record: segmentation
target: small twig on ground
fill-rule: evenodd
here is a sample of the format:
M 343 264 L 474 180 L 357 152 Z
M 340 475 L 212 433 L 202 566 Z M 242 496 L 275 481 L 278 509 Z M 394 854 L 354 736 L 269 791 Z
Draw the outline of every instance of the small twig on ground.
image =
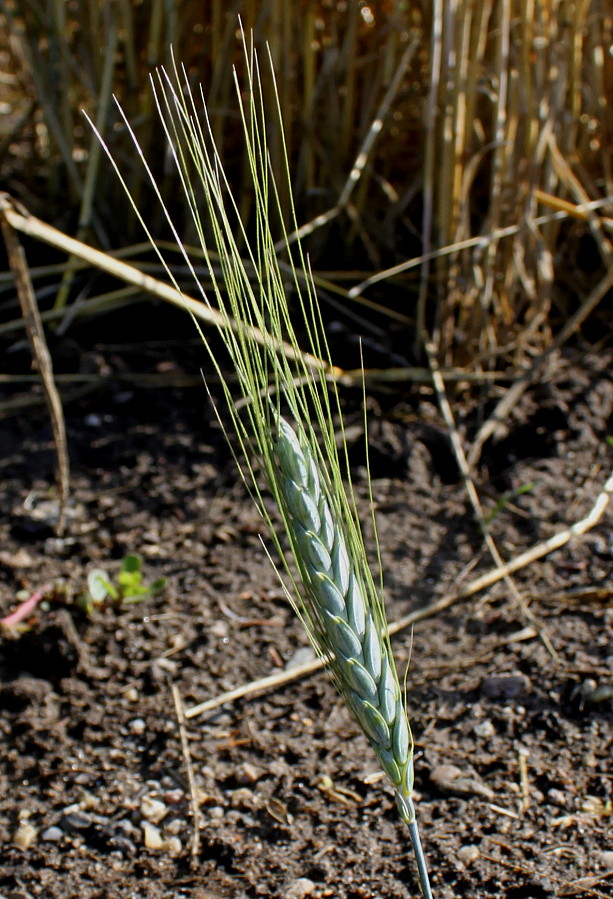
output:
M 64 526 L 64 520 L 69 491 L 70 470 L 62 403 L 54 381 L 52 360 L 48 349 L 44 330 L 34 292 L 23 247 L 17 237 L 15 227 L 11 221 L 12 204 L 8 197 L 3 194 L 0 198 L 0 224 L 7 250 L 9 265 L 14 275 L 18 297 L 31 350 L 42 382 L 52 426 L 57 460 L 57 480 L 59 495 L 59 507 L 56 533 L 61 536 Z
M 524 813 L 530 806 L 530 784 L 528 772 L 528 751 L 523 747 L 518 748 L 518 760 L 520 780 L 521 800 L 521 809 Z
M 192 867 L 197 868 L 199 859 L 200 837 L 200 814 L 198 798 L 185 724 L 185 714 L 181 696 L 177 686 L 173 684 L 171 686 L 182 750 L 190 793 L 190 800 L 193 822 L 193 832 L 191 852 L 192 858 Z
M 509 574 L 515 573 L 533 562 L 566 544 L 572 538 L 584 534 L 596 525 L 604 513 L 613 492 L 613 471 L 586 517 L 532 547 L 501 566 L 493 568 L 476 578 L 459 591 L 450 593 L 394 622 L 387 628 L 390 637 L 420 621 L 442 612 L 457 602 L 467 598 L 493 585 Z M 271 690 L 320 670 L 326 663 L 317 657 L 309 662 L 246 684 L 185 710 L 185 718 L 190 719 L 206 712 L 212 711 L 237 699 L 248 697 L 254 694 Z

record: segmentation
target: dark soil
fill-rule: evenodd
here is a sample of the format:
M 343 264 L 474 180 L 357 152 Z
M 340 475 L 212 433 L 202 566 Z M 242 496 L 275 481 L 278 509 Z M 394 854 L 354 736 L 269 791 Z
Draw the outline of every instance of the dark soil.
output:
M 194 899 L 416 897 L 418 893 L 407 831 L 397 818 L 390 786 L 379 777 L 374 757 L 323 672 L 187 720 L 186 733 L 202 818 L 197 863 L 191 858 L 194 832 L 186 765 L 172 692 L 177 687 L 186 708 L 306 658 L 309 643 L 287 604 L 260 542 L 258 517 L 238 479 L 203 389 L 136 389 L 123 382 L 68 405 L 66 411 L 72 467 L 72 499 L 65 536 L 52 533 L 54 454 L 44 410 L 0 422 L 0 614 L 18 606 L 18 590 L 35 591 L 60 581 L 76 595 L 93 567 L 104 567 L 114 578 L 127 552 L 143 556 L 145 581 L 167 576 L 165 592 L 141 603 L 97 610 L 88 618 L 55 587 L 56 601 L 44 604 L 28 617 L 26 633 L 0 643 L 0 895 L 5 899 L 73 899 L 190 897 Z M 495 897 L 507 899 L 613 895 L 612 513 L 609 507 L 595 528 L 515 575 L 515 582 L 542 635 L 503 582 L 396 636 L 393 646 L 401 672 L 408 666 L 408 701 L 416 742 L 416 803 L 436 899 Z M 613 426 L 613 379 L 610 355 L 557 357 L 542 384 L 527 394 L 497 445 L 487 451 L 478 484 L 487 511 L 507 492 L 532 482 L 532 489 L 504 503 L 490 526 L 505 560 L 587 515 L 606 479 L 613 453 L 606 440 Z M 371 432 L 375 499 L 391 622 L 457 588 L 491 566 L 467 503 L 430 391 L 416 391 L 383 411 L 373 402 Z M 356 477 L 366 509 L 366 489 L 356 443 Z M 185 370 L 197 376 L 199 362 L 184 362 Z

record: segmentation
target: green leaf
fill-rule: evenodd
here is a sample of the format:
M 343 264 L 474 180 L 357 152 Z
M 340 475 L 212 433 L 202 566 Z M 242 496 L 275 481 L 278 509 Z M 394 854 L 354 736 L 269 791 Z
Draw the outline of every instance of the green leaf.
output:
M 142 584 L 142 578 L 140 573 L 120 572 L 118 576 L 118 581 L 121 591 L 122 597 L 125 598 L 144 595 L 149 592 L 147 587 Z
M 141 584 L 142 576 L 140 572 L 134 572 L 121 570 L 117 577 L 117 582 L 122 586 L 137 586 Z
M 159 594 L 164 588 L 166 584 L 167 580 L 165 577 L 160 577 L 150 585 L 149 589 L 149 593 L 153 596 Z
M 140 575 L 142 568 L 142 560 L 140 556 L 136 554 L 128 554 L 123 559 L 121 565 L 121 572 L 125 572 Z
M 530 482 L 522 485 L 512 491 L 506 493 L 498 500 L 490 514 L 486 517 L 485 522 L 486 524 L 490 524 L 494 519 L 505 507 L 509 502 L 516 498 L 533 490 L 535 486 L 534 482 Z
M 117 592 L 115 588 L 109 580 L 107 573 L 102 569 L 96 568 L 89 572 L 87 580 L 88 594 L 93 604 L 102 604 L 107 597 L 117 599 Z

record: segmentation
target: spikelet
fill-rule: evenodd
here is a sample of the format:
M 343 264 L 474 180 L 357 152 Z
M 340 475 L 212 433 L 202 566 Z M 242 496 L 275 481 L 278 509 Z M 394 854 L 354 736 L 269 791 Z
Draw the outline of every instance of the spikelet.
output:
M 277 416 L 276 451 L 280 468 L 277 476 L 281 501 L 285 508 L 294 555 L 302 578 L 304 590 L 303 602 L 312 626 L 316 646 L 321 655 L 327 657 L 336 686 L 374 749 L 382 767 L 396 788 L 399 810 L 405 819 L 412 816 L 412 808 L 408 803 L 413 783 L 412 740 L 394 662 L 390 649 L 375 615 L 357 566 L 350 556 L 342 523 L 335 520 L 327 493 L 310 448 L 300 441 L 294 429 L 282 417 Z

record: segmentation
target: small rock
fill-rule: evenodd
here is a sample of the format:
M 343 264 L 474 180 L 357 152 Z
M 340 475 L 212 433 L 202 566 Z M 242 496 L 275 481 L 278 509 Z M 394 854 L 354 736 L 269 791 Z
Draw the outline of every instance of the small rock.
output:
M 446 764 L 438 766 L 431 771 L 430 778 L 434 785 L 442 792 L 461 796 L 470 795 L 478 795 L 491 800 L 495 797 L 495 793 L 474 772 L 464 771 L 453 765 Z
M 84 791 L 81 798 L 80 805 L 82 809 L 87 810 L 93 810 L 97 808 L 100 804 L 99 798 L 96 794 Z
M 124 698 L 131 703 L 135 703 L 140 699 L 138 690 L 134 687 L 129 687 L 123 694 Z
M 464 845 L 458 850 L 457 855 L 462 864 L 467 867 L 476 861 L 480 856 L 480 849 L 475 845 Z
M 30 568 L 36 563 L 32 556 L 26 549 L 22 547 L 16 553 L 12 554 L 8 552 L 0 552 L 0 563 L 7 568 Z
M 117 828 L 127 837 L 136 837 L 140 833 L 139 828 L 134 825 L 128 818 L 124 818 L 117 822 Z
M 247 762 L 238 767 L 236 771 L 236 779 L 238 783 L 245 785 L 254 783 L 263 776 L 263 770 Z
M 299 878 L 292 883 L 285 894 L 285 899 L 303 899 L 313 893 L 317 885 L 311 880 L 307 878 Z
M 41 839 L 44 841 L 56 842 L 62 839 L 65 833 L 59 827 L 55 826 L 51 826 L 41 833 Z
M 176 836 L 172 836 L 167 838 L 163 842 L 163 849 L 168 852 L 169 855 L 174 856 L 179 856 L 182 851 L 182 844 L 180 839 Z
M 80 772 L 74 777 L 74 782 L 78 785 L 85 786 L 92 782 L 92 774 L 85 772 Z
M 152 824 L 146 821 L 144 821 L 141 826 L 142 826 L 145 848 L 152 850 L 159 850 L 163 848 L 164 842 L 160 830 Z
M 230 796 L 230 800 L 232 808 L 241 808 L 252 809 L 254 801 L 254 793 L 246 787 L 241 787 L 231 792 Z
M 208 809 L 207 816 L 211 819 L 216 820 L 220 820 L 224 818 L 225 813 L 223 807 L 219 806 L 213 806 Z
M 146 821 L 142 823 L 142 826 L 145 848 L 155 851 L 164 851 L 173 856 L 177 856 L 181 854 L 183 847 L 180 839 L 175 836 L 171 836 L 164 839 L 159 828 Z
M 228 636 L 229 630 L 228 626 L 226 622 L 221 620 L 219 620 L 212 623 L 208 628 L 208 633 L 216 637 L 221 638 L 225 638 Z
M 73 813 L 77 813 L 81 810 L 81 806 L 79 802 L 77 802 L 63 808 L 62 813 L 64 815 L 69 815 Z
M 142 797 L 140 809 L 142 816 L 154 824 L 158 824 L 165 817 L 168 812 L 167 806 L 162 802 L 147 795 Z
M 602 865 L 608 870 L 613 870 L 613 850 L 604 850 L 597 853 L 597 856 Z
M 72 811 L 67 814 L 65 813 L 60 820 L 60 824 L 64 829 L 70 832 L 77 831 L 83 831 L 88 829 L 92 823 L 92 819 L 91 816 L 80 811 Z
M 116 858 L 119 856 L 123 856 L 125 858 L 133 857 L 137 852 L 136 845 L 129 839 L 118 834 L 113 837 L 112 843 L 113 851 L 112 855 Z
M 165 831 L 169 834 L 175 836 L 181 833 L 187 829 L 187 822 L 183 819 L 177 818 L 169 822 L 165 827 Z
M 489 699 L 501 699 L 506 700 L 515 698 L 530 691 L 531 685 L 529 679 L 524 675 L 519 674 L 515 675 L 494 675 L 484 677 L 481 683 L 481 691 L 484 696 Z
M 146 729 L 146 725 L 145 721 L 141 718 L 136 718 L 129 722 L 128 726 L 132 734 L 136 736 L 141 736 L 145 733 Z
M 566 808 L 568 805 L 568 800 L 566 794 L 562 791 L 556 788 L 552 788 L 547 791 L 547 796 L 550 802 L 554 805 L 561 808 Z
M 489 738 L 494 736 L 496 732 L 493 724 L 490 719 L 485 719 L 485 720 L 474 725 L 473 730 L 476 736 L 483 738 Z
M 29 849 L 36 843 L 38 835 L 37 829 L 32 825 L 26 821 L 20 824 L 13 837 L 13 841 L 16 846 L 24 851 Z

